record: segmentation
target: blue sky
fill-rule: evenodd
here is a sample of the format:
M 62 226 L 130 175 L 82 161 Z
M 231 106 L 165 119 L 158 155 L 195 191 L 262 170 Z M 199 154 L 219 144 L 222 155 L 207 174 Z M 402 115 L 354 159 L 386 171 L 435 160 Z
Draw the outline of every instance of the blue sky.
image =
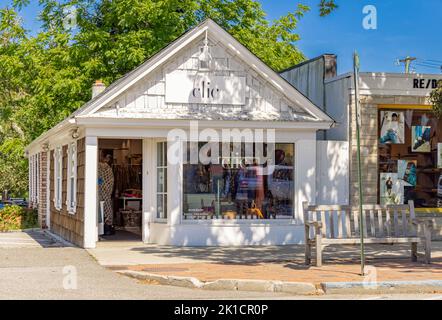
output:
M 361 58 L 361 70 L 366 71 L 403 72 L 403 66 L 395 66 L 395 60 L 408 56 L 415 56 L 422 61 L 427 60 L 435 60 L 442 61 L 442 39 L 440 23 L 442 19 L 442 0 L 336 0 L 340 6 L 331 16 L 320 18 L 317 11 L 318 0 L 262 0 L 263 7 L 269 14 L 269 19 L 273 19 L 296 7 L 296 4 L 300 2 L 311 6 L 312 10 L 300 21 L 298 31 L 301 37 L 298 47 L 310 58 L 326 53 L 334 53 L 338 55 L 338 67 L 339 73 L 350 71 L 352 67 L 352 53 L 357 49 Z M 362 21 L 364 17 L 362 10 L 365 5 L 374 5 L 377 9 L 378 30 L 365 30 L 362 26 Z M 415 65 L 416 71 L 420 73 L 440 73 L 440 70 Z
M 413 56 L 419 58 L 419 62 L 431 60 L 442 61 L 442 38 L 439 24 L 442 19 L 442 0 L 336 0 L 340 6 L 336 12 L 325 18 L 320 18 L 317 9 L 318 0 L 260 0 L 270 20 L 295 9 L 298 3 L 310 5 L 313 9 L 300 21 L 298 31 L 301 37 L 297 45 L 307 57 L 312 58 L 325 53 L 334 53 L 338 55 L 338 70 L 340 74 L 351 70 L 353 50 L 357 50 L 361 57 L 361 71 L 403 72 L 403 66 L 396 66 L 395 61 L 406 56 Z M 362 10 L 365 5 L 374 5 L 377 9 L 377 30 L 365 30 L 362 26 L 362 21 L 364 17 Z M 22 14 L 27 28 L 34 31 L 38 29 L 38 24 L 35 20 L 38 11 L 37 0 L 30 0 L 34 4 L 24 10 Z M 414 65 L 416 72 L 423 73 L 441 73 L 438 69 Z M 2 5 L 10 0 L 0 0 Z

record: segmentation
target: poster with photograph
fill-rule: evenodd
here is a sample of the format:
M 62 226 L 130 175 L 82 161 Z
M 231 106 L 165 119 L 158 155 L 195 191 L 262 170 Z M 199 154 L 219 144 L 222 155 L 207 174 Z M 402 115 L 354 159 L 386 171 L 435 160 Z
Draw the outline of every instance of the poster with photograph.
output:
M 438 143 L 437 146 L 437 166 L 438 168 L 442 168 L 442 143 Z
M 380 173 L 380 199 L 381 205 L 395 205 L 403 203 L 403 186 L 400 180 L 397 173 Z
M 380 144 L 401 144 L 405 143 L 405 120 L 403 112 L 391 111 L 381 111 L 381 121 Z
M 417 182 L 416 170 L 417 166 L 417 161 L 415 160 L 398 160 L 398 179 L 402 180 L 404 186 L 411 186 L 415 187 Z
M 425 153 L 431 152 L 430 137 L 431 139 L 431 127 L 429 126 L 412 126 L 412 152 L 427 152 Z

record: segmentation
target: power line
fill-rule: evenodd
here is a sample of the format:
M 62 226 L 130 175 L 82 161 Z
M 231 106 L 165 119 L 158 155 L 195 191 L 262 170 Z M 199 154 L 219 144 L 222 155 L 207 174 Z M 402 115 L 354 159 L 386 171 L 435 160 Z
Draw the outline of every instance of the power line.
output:
M 396 65 L 399 66 L 403 63 L 405 68 L 405 73 L 416 72 L 416 67 L 431 69 L 436 69 L 442 72 L 442 61 L 433 59 L 419 59 L 415 57 L 413 57 L 407 56 L 406 58 L 402 59 L 397 59 L 396 61 Z

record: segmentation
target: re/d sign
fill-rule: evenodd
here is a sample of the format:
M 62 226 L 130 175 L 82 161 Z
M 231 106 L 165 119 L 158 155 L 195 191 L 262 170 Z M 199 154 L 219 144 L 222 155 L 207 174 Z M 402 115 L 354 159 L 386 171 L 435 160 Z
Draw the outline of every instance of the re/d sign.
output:
M 245 91 L 246 81 L 244 76 L 217 76 L 206 74 L 193 74 L 189 72 L 181 71 L 175 71 L 166 75 L 166 95 L 165 99 L 167 103 L 200 104 L 214 104 L 237 105 L 245 105 Z

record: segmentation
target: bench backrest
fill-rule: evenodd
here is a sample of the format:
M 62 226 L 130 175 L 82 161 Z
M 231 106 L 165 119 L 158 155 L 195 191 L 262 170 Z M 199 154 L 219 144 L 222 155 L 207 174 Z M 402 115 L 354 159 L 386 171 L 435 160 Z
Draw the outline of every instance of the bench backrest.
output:
M 361 216 L 359 212 L 359 207 L 332 205 L 325 205 L 309 206 L 307 202 L 303 202 L 304 214 L 304 221 L 318 221 L 322 223 L 322 236 L 328 238 L 344 239 L 349 238 L 356 238 L 360 237 L 360 216 L 364 221 L 364 238 L 410 237 L 416 236 L 417 231 L 412 222 L 415 217 L 414 205 L 413 201 L 409 201 L 407 205 L 363 205 L 363 211 Z M 315 232 L 314 228 L 310 228 L 310 234 L 306 235 L 310 240 L 315 236 Z

